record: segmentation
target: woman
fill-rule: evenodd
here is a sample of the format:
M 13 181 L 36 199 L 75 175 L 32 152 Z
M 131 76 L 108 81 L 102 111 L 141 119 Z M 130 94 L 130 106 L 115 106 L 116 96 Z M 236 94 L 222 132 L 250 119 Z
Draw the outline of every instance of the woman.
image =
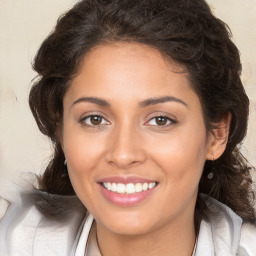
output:
M 39 76 L 31 90 L 29 102 L 40 131 L 52 140 L 55 151 L 53 157 L 40 181 L 40 190 L 23 194 L 20 201 L 10 207 L 1 223 L 0 232 L 6 238 L 0 242 L 1 255 L 176 255 L 184 256 L 191 255 L 256 255 L 255 242 L 256 238 L 255 217 L 250 169 L 238 148 L 246 133 L 249 103 L 240 79 L 241 66 L 238 50 L 231 40 L 229 30 L 223 22 L 213 16 L 207 4 L 202 0 L 85 0 L 80 2 L 59 19 L 54 30 L 41 46 L 33 64 Z

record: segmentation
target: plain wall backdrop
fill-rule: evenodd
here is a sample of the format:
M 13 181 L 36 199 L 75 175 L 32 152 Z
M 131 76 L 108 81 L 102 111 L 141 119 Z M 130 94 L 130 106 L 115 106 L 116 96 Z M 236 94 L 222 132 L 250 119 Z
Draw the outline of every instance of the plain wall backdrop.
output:
M 51 147 L 47 138 L 40 134 L 28 106 L 28 96 L 31 85 L 31 80 L 37 75 L 31 70 L 31 65 L 34 56 L 42 41 L 50 32 L 54 26 L 59 15 L 72 6 L 77 1 L 67 0 L 0 0 L 0 185 L 4 181 L 17 179 L 20 172 L 28 172 L 39 173 L 43 171 L 49 160 L 51 153 Z M 250 119 L 248 130 L 248 134 L 242 148 L 245 155 L 252 165 L 256 166 L 256 49 L 256 0 L 208 0 L 215 14 L 227 23 L 230 27 L 233 33 L 233 40 L 240 50 L 243 67 L 242 79 L 251 102 Z

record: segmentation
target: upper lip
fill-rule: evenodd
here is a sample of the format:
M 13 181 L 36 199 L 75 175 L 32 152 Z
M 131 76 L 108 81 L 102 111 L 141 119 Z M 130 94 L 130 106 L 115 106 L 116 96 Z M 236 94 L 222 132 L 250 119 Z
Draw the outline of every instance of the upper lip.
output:
M 135 183 L 148 183 L 157 182 L 154 180 L 148 179 L 136 176 L 109 176 L 111 177 L 106 177 L 99 180 L 98 179 L 98 183 L 120 183 L 124 184 Z

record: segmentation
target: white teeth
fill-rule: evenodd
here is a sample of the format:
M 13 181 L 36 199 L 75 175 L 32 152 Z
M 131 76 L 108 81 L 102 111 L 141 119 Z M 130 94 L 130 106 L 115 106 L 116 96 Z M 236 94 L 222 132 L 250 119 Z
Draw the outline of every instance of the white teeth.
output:
M 126 185 L 126 193 L 130 194 L 135 193 L 135 188 L 134 184 L 130 183 Z
M 142 186 L 143 191 L 146 191 L 148 188 L 148 183 L 144 183 Z
M 155 185 L 155 183 L 150 183 L 148 187 L 150 189 L 152 189 Z
M 138 193 L 150 189 L 154 188 L 156 186 L 156 182 L 148 183 L 135 183 L 137 184 L 130 183 L 126 184 L 118 183 L 119 184 L 114 183 L 106 182 L 108 183 L 103 183 L 104 186 L 107 190 L 121 194 L 127 193 L 128 194 Z
M 125 193 L 126 189 L 126 188 L 125 184 L 118 183 L 117 186 L 117 192 L 121 194 Z
M 111 191 L 116 192 L 117 190 L 117 184 L 116 183 L 112 183 L 112 187 Z
M 141 183 L 137 183 L 135 186 L 135 190 L 136 192 L 140 192 L 144 189 L 142 189 L 142 184 Z
M 111 187 L 112 189 L 111 183 L 107 183 L 107 188 L 108 190 L 112 190 Z

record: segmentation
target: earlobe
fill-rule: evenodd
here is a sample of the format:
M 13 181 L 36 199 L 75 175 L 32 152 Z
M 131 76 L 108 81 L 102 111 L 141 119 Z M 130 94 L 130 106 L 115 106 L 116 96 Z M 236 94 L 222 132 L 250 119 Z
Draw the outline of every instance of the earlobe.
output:
M 208 151 L 207 156 L 207 160 L 212 160 L 213 156 L 215 160 L 219 158 L 223 153 L 225 151 L 229 136 L 230 125 L 231 121 L 232 118 L 231 113 L 229 113 L 223 117 L 221 121 L 214 125 L 215 126 L 212 130 L 210 134 Z

